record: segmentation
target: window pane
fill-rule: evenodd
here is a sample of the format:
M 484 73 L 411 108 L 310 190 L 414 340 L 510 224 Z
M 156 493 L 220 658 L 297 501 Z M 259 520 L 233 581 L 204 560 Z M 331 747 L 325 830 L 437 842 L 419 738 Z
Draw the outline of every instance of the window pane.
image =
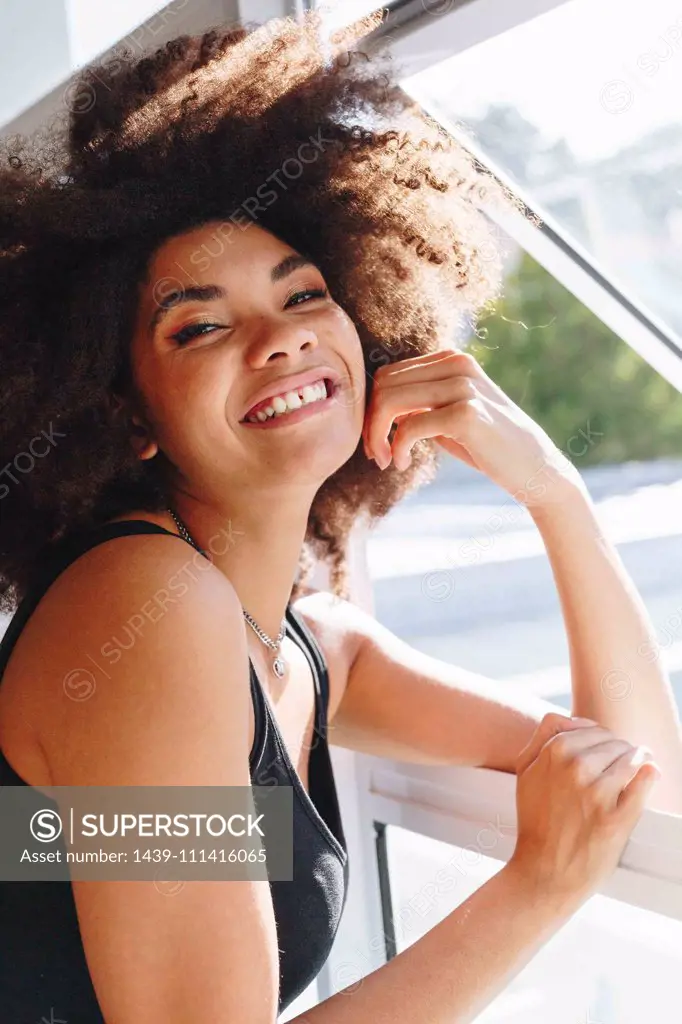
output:
M 679 973 L 682 968 L 682 923 L 596 895 L 563 927 L 476 1020 L 482 1024 L 642 1024 L 647 1020 L 660 1024 L 676 1024 L 679 1019 Z M 482 830 L 476 844 L 463 850 L 395 826 L 387 826 L 387 847 L 396 947 L 399 954 L 438 923 L 503 866 L 482 851 L 494 852 L 494 829 Z
M 407 79 L 403 85 L 434 114 L 459 123 L 492 162 L 509 175 L 538 209 L 582 246 L 614 283 L 667 324 L 682 345 L 682 292 L 679 288 L 682 220 L 680 96 L 682 92 L 682 18 L 677 0 L 650 0 L 645 4 L 623 4 L 617 0 L 574 0 Z

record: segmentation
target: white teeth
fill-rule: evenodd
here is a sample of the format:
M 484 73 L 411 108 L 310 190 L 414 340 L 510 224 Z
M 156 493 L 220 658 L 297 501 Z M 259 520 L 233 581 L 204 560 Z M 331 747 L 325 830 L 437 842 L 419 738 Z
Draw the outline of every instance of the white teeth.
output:
M 288 408 L 293 410 L 301 407 L 303 403 L 301 399 L 298 394 L 294 391 L 288 391 L 284 397 L 285 401 Z
M 297 391 L 290 391 L 282 395 L 276 396 L 271 400 L 271 404 L 246 418 L 250 422 L 262 422 L 271 417 L 281 415 L 288 411 L 292 411 L 312 402 L 323 400 L 327 397 L 326 387 L 323 380 L 311 385 L 307 385 Z

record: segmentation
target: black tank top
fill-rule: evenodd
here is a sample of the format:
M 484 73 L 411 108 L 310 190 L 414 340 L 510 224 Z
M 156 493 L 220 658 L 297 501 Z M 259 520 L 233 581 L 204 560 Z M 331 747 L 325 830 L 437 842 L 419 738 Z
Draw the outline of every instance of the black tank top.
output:
M 293 787 L 294 881 L 269 881 L 277 928 L 280 965 L 280 1015 L 316 976 L 328 957 L 346 901 L 348 881 L 347 853 L 327 740 L 328 674 L 322 651 L 302 618 L 289 605 L 286 614 L 286 634 L 302 649 L 310 662 L 315 689 L 315 726 L 311 742 L 308 795 L 288 755 L 276 722 L 250 660 L 250 679 L 255 721 L 254 739 L 249 761 L 252 786 L 280 784 Z M 70 881 L 10 882 L 0 880 L 0 1019 L 8 1024 L 61 1019 L 71 1024 L 104 1024 L 85 958 Z M 37 582 L 17 608 L 0 643 L 0 680 L 21 630 L 49 586 L 69 564 L 92 547 L 115 537 L 141 533 L 177 534 L 143 519 L 105 524 L 82 534 L 56 549 Z M 0 786 L 29 785 L 15 771 L 0 749 Z

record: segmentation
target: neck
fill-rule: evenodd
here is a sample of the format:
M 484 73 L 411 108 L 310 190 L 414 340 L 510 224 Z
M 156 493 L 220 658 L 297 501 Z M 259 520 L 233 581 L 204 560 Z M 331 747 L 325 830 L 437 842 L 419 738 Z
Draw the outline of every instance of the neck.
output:
M 185 526 L 195 544 L 203 550 L 213 563 L 230 581 L 243 607 L 270 638 L 276 639 L 282 624 L 295 580 L 308 520 L 309 504 L 302 506 L 301 500 L 287 504 L 286 498 L 278 498 L 276 511 L 269 502 L 256 509 L 249 507 L 247 518 L 243 508 L 209 506 L 182 492 L 175 496 L 170 506 Z M 247 624 L 247 630 L 256 638 L 255 632 Z

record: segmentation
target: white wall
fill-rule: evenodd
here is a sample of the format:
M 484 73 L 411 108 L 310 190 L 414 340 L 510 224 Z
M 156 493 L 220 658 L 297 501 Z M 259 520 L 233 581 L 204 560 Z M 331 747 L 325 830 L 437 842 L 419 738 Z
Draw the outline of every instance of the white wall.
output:
M 5 0 L 0 5 L 0 125 L 5 124 L 69 76 L 72 68 L 66 15 L 62 0 Z

